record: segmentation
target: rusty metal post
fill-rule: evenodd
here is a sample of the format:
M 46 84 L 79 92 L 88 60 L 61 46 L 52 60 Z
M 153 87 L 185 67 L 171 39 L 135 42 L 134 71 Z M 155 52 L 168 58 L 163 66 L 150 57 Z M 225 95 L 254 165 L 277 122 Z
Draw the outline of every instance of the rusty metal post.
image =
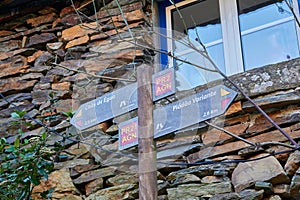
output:
M 142 65 L 137 68 L 138 98 L 138 142 L 139 164 L 139 200 L 157 200 L 158 193 L 157 192 L 157 174 L 156 157 L 156 153 L 154 139 L 153 116 L 152 90 L 152 86 L 151 84 L 152 80 L 153 68 L 149 65 Z

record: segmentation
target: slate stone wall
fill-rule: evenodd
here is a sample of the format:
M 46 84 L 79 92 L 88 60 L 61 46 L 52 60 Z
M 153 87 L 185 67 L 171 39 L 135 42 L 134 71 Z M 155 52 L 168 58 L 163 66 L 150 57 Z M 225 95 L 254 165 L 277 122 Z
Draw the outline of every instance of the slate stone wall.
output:
M 100 6 L 96 17 L 93 13 L 91 2 L 75 2 L 81 13 L 77 14 L 71 6 L 60 9 L 49 7 L 20 16 L 15 16 L 13 20 L 2 22 L 0 26 L 0 90 L 8 102 L 0 99 L 0 137 L 6 137 L 8 141 L 13 142 L 18 127 L 10 123 L 15 120 L 9 117 L 14 108 L 13 104 L 27 111 L 31 117 L 42 119 L 43 123 L 52 128 L 61 135 L 52 133 L 48 143 L 51 148 L 57 141 L 67 147 L 57 155 L 52 155 L 55 162 L 55 171 L 49 176 L 49 180 L 34 189 L 34 192 L 42 191 L 46 188 L 56 187 L 53 193 L 53 199 L 138 199 L 138 174 L 137 147 L 118 153 L 117 129 L 119 123 L 137 115 L 136 111 L 112 119 L 84 131 L 79 131 L 70 125 L 67 117 L 59 113 L 75 110 L 83 103 L 135 81 L 135 69 L 142 63 L 153 63 L 153 53 L 141 47 L 135 47 L 117 5 L 113 2 L 107 2 L 107 10 Z M 300 155 L 298 151 L 279 154 L 273 153 L 290 150 L 290 142 L 277 130 L 240 94 L 224 115 L 214 118 L 208 122 L 219 126 L 253 143 L 254 147 L 206 124 L 202 123 L 181 131 L 157 139 L 158 177 L 159 199 L 208 199 L 212 200 L 225 199 L 298 199 L 300 195 L 300 183 L 299 179 Z M 229 77 L 241 87 L 268 113 L 271 118 L 298 142 L 300 138 L 300 59 L 267 66 Z M 151 7 L 147 1 L 124 0 L 120 2 L 125 16 L 135 38 L 145 46 L 152 46 L 152 37 L 147 30 L 151 24 Z M 158 102 L 155 106 L 161 106 L 189 95 L 204 88 L 198 87 L 192 91 L 178 92 L 174 95 Z M 27 138 L 40 134 L 42 128 L 37 124 L 22 137 Z M 272 156 L 250 162 L 233 162 L 222 164 L 215 162 L 224 161 L 254 159 L 271 154 Z M 228 87 L 235 88 L 226 81 L 221 81 Z M 194 167 L 193 162 L 205 162 Z M 62 136 L 73 139 L 64 140 Z M 83 143 L 75 143 L 77 139 Z M 41 199 L 37 195 L 33 199 Z

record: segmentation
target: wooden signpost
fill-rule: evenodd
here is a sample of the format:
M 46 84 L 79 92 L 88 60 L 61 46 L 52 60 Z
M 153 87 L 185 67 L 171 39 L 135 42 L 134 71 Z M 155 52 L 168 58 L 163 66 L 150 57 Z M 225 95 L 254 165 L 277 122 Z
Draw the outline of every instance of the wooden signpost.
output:
M 137 70 L 138 94 L 138 117 L 138 128 L 136 129 L 133 128 L 132 130 L 138 130 L 139 134 L 138 141 L 138 147 L 139 187 L 139 200 L 157 200 L 158 193 L 157 184 L 157 177 L 156 154 L 156 147 L 154 142 L 153 119 L 153 112 L 152 94 L 151 83 L 152 67 L 148 65 L 140 65 Z M 131 126 L 134 127 L 133 123 Z
M 139 152 L 139 199 L 148 200 L 157 200 L 156 156 L 154 139 L 181 129 L 217 116 L 223 114 L 227 109 L 236 96 L 236 92 L 224 86 L 219 85 L 202 91 L 165 106 L 153 110 L 153 102 L 175 93 L 175 78 L 173 69 L 165 70 L 156 74 L 152 75 L 152 67 L 147 65 L 142 65 L 137 68 L 137 82 L 124 87 L 81 105 L 71 120 L 71 124 L 81 131 L 107 120 L 138 108 L 138 116 L 125 122 L 119 123 L 119 150 L 127 149 L 138 144 Z

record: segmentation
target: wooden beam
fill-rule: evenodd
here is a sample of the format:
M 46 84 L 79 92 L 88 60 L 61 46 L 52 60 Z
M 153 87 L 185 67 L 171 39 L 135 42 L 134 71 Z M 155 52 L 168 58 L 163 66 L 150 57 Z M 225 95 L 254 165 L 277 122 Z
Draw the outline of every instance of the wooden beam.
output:
M 157 173 L 155 145 L 154 141 L 153 118 L 152 88 L 151 84 L 152 80 L 153 68 L 148 65 L 142 65 L 137 68 L 138 97 L 138 140 L 139 162 L 139 200 L 156 200 L 158 195 L 157 190 Z

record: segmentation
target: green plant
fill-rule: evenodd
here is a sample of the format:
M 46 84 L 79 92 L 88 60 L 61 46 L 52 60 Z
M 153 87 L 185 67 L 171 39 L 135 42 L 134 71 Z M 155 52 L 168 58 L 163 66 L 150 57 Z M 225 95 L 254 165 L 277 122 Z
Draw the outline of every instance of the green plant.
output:
M 72 118 L 75 113 L 75 111 L 73 111 L 70 109 L 66 112 L 62 111 L 62 115 L 63 115 L 69 118 Z
M 0 200 L 10 200 L 15 199 L 19 200 L 30 199 L 31 192 L 34 186 L 38 185 L 43 178 L 47 179 L 49 174 L 53 169 L 53 162 L 50 158 L 52 151 L 46 147 L 47 131 L 43 131 L 41 135 L 22 140 L 21 137 L 25 132 L 24 126 L 30 126 L 30 121 L 25 119 L 26 111 L 16 111 L 11 114 L 13 119 L 18 119 L 20 126 L 17 136 L 13 144 L 9 144 L 5 138 L 0 138 Z
M 16 110 L 10 114 L 12 118 L 18 120 L 10 123 L 13 123 L 11 124 L 19 125 L 20 127 L 18 131 L 19 133 L 23 133 L 29 129 L 27 128 L 33 127 L 32 123 L 31 122 L 27 120 L 25 116 L 27 112 L 24 110 L 20 111 Z

